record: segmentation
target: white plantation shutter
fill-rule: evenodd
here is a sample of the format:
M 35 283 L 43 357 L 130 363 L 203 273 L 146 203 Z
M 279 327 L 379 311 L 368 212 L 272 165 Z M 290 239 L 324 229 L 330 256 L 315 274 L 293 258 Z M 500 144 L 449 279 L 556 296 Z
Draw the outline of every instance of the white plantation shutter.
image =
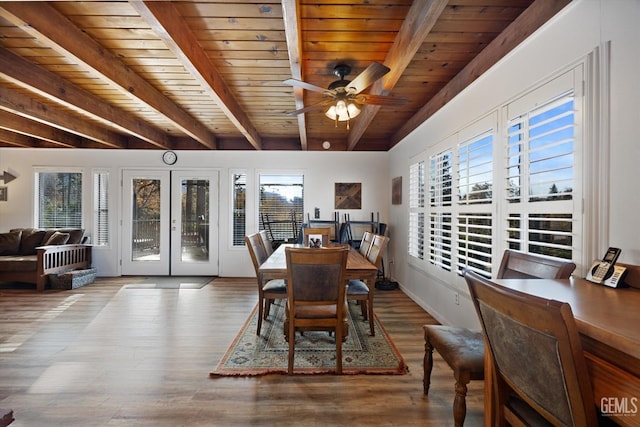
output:
M 425 215 L 424 211 L 425 205 L 425 164 L 423 160 L 410 165 L 409 174 L 409 222 L 408 245 L 408 253 L 410 256 L 420 260 L 424 260 L 424 237 Z
M 487 277 L 491 277 L 493 254 L 493 180 L 494 130 L 491 129 L 460 143 L 458 148 L 457 171 L 457 193 L 458 209 L 456 218 L 457 258 L 457 269 L 460 273 L 463 268 L 468 268 Z
M 430 263 L 448 271 L 452 270 L 452 255 L 453 233 L 452 224 L 453 160 L 452 151 L 445 151 L 431 157 L 429 162 L 430 168 L 430 178 L 429 182 L 430 196 L 428 259 Z
M 109 234 L 109 188 L 110 176 L 109 172 L 103 171 L 95 171 L 93 179 L 94 189 L 93 193 L 94 199 L 94 238 L 92 243 L 99 246 L 106 246 L 110 244 Z
M 245 244 L 244 237 L 246 233 L 246 200 L 247 178 L 245 173 L 234 173 L 232 176 L 232 201 L 233 205 L 232 220 L 232 226 L 233 246 L 244 246 Z
M 576 173 L 575 169 L 576 159 L 576 113 L 574 90 L 570 88 L 553 97 L 542 101 L 533 102 L 530 110 L 521 112 L 516 116 L 508 119 L 508 147 L 505 201 L 508 205 L 507 224 L 507 244 L 509 248 L 556 258 L 573 259 L 575 221 L 574 214 L 576 207 L 574 202 Z

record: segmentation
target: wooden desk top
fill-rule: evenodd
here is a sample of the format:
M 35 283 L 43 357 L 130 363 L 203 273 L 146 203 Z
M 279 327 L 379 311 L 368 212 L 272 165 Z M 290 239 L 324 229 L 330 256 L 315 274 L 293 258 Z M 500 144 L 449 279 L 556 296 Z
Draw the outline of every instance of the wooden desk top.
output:
M 640 363 L 640 290 L 633 288 L 620 288 L 616 289 L 594 284 L 581 278 L 573 278 L 564 280 L 542 279 L 495 279 L 494 282 L 509 288 L 545 298 L 570 303 L 580 333 L 594 340 L 607 345 L 635 359 Z
M 349 252 L 347 262 L 347 279 L 375 279 L 378 269 L 353 247 L 349 246 Z M 302 245 L 284 244 L 278 247 L 274 253 L 259 267 L 259 272 L 267 278 L 285 278 L 287 275 L 285 249 L 287 247 L 302 247 Z

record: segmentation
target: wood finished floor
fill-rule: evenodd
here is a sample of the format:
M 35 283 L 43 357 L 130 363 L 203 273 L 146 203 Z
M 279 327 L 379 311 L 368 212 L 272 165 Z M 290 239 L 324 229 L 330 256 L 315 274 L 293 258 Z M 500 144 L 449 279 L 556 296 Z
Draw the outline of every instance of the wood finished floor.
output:
M 41 294 L 28 288 L 0 289 L 0 407 L 13 409 L 16 420 L 11 426 L 236 426 L 251 425 L 270 426 L 448 426 L 452 425 L 453 379 L 451 371 L 436 353 L 430 396 L 424 396 L 422 390 L 424 343 L 421 325 L 436 322 L 401 291 L 377 291 L 376 312 L 410 368 L 409 374 L 402 376 L 295 376 L 277 375 L 249 378 L 209 378 L 208 374 L 215 366 L 257 302 L 254 279 L 217 279 L 200 289 L 149 288 L 130 286 L 137 278 L 98 278 L 94 284 L 71 291 L 48 290 Z M 466 426 L 481 426 L 483 417 L 482 382 L 472 382 L 469 387 Z

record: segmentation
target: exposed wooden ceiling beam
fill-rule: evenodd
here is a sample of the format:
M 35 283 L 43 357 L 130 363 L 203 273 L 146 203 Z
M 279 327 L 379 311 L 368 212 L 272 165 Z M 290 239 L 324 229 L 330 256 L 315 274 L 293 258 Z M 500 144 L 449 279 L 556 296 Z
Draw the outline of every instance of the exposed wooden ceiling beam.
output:
M 5 87 L 0 87 L 0 110 L 8 111 L 13 113 L 64 131 L 65 133 L 59 135 L 74 134 L 89 139 L 114 148 L 127 148 L 127 139 L 120 134 L 111 131 L 105 128 L 84 120 L 79 120 L 71 115 L 32 99 L 24 95 L 11 90 Z M 8 128 L 6 122 L 1 126 Z
M 299 0 L 282 0 L 283 16 L 291 73 L 291 77 L 298 80 L 302 80 L 303 71 L 302 68 L 302 50 L 299 9 Z M 302 150 L 308 150 L 308 145 L 306 127 L 306 117 L 304 113 L 297 116 L 300 140 Z M 302 88 L 295 86 L 293 88 L 296 110 L 304 108 L 304 97 Z
M 159 148 L 167 149 L 171 148 L 171 139 L 169 135 L 136 119 L 130 114 L 114 107 L 63 79 L 1 47 L 0 50 L 0 74 L 10 81 L 56 102 L 79 109 L 100 120 L 106 121 L 115 127 L 139 138 Z M 97 136 L 93 137 L 85 135 L 90 138 L 112 146 L 118 140 L 101 141 Z M 71 117 L 67 120 L 69 126 L 64 126 L 68 131 L 75 126 L 75 118 Z M 119 138 L 112 135 L 113 138 Z
M 216 68 L 211 62 L 188 25 L 175 6 L 170 2 L 152 2 L 130 1 L 130 3 L 176 56 L 187 70 L 195 77 L 237 128 L 257 150 L 262 149 L 261 137 L 249 118 L 233 95 Z
M 12 146 L 16 146 L 26 148 L 32 148 L 38 145 L 40 140 L 27 135 L 21 134 L 13 131 L 9 131 L 4 129 L 0 129 L 0 142 L 7 145 Z
M 428 102 L 395 133 L 390 141 L 391 147 L 395 145 L 430 117 L 507 54 L 566 6 L 572 0 L 536 0 L 484 49 Z
M 392 70 L 382 78 L 374 83 L 368 93 L 374 95 L 387 95 L 398 81 L 438 19 L 447 4 L 447 0 L 415 0 L 409 10 L 401 28 L 396 37 L 394 43 L 387 54 L 384 64 Z M 380 109 L 380 105 L 365 105 L 361 113 L 349 132 L 347 150 L 353 150 Z
M 12 131 L 31 137 L 47 141 L 54 144 L 58 147 L 76 148 L 82 146 L 83 140 L 81 137 L 49 126 L 2 110 L 0 110 L 0 128 Z
M 100 74 L 129 95 L 148 105 L 166 117 L 187 134 L 208 148 L 215 149 L 215 136 L 192 116 L 169 99 L 120 60 L 117 56 L 106 50 L 94 40 L 74 25 L 47 2 L 2 2 L 0 12 L 1 16 L 50 47 L 65 55 L 71 56 L 80 63 Z

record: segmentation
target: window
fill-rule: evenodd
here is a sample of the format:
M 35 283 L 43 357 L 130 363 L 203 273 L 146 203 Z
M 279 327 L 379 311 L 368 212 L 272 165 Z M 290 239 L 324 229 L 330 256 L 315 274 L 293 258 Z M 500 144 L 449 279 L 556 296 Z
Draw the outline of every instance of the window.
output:
M 303 214 L 304 176 L 300 174 L 259 174 L 259 215 L 260 229 L 267 229 L 274 240 L 286 241 L 295 238 L 302 224 Z
M 409 174 L 409 221 L 408 244 L 408 254 L 412 257 L 420 260 L 424 260 L 424 234 L 425 182 L 425 161 L 419 161 L 410 165 Z
M 493 225 L 493 180 L 494 130 L 488 130 L 460 143 L 458 148 L 457 169 L 457 194 L 458 208 L 456 220 L 457 226 L 457 269 L 460 273 L 464 267 L 490 278 L 492 269 Z
M 576 113 L 574 91 L 569 90 L 541 103 L 537 103 L 529 110 L 509 118 L 508 126 L 507 181 L 507 190 L 504 198 L 508 205 L 507 230 L 507 246 L 512 249 L 558 258 L 573 259 L 574 212 L 581 212 L 574 209 L 575 143 Z
M 430 180 L 429 178 L 430 197 L 428 259 L 430 263 L 450 271 L 452 266 L 452 202 L 453 158 L 451 150 L 432 155 L 429 162 Z
M 246 233 L 246 201 L 247 177 L 245 173 L 232 173 L 232 199 L 233 207 L 232 218 L 233 216 L 232 225 L 233 246 L 244 246 L 245 244 L 244 237 Z
M 78 171 L 65 171 L 51 172 L 44 171 L 35 173 L 35 197 L 34 222 L 37 228 L 82 228 L 82 173 Z
M 94 236 L 95 234 L 94 244 L 100 246 L 106 246 L 110 244 L 109 213 L 109 186 L 110 176 L 109 172 L 103 171 L 96 171 L 93 175 L 93 194 L 94 198 L 93 202 L 94 228 Z

